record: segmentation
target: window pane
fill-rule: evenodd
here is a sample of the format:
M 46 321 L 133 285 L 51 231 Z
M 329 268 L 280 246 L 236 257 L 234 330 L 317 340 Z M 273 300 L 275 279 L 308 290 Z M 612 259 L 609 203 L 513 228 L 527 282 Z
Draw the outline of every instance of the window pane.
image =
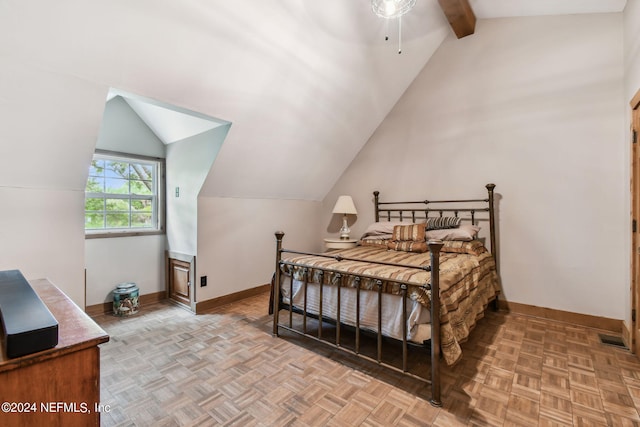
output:
M 104 199 L 100 198 L 86 198 L 85 203 L 85 211 L 103 211 L 104 209 Z
M 154 226 L 152 219 L 152 213 L 132 213 L 131 218 L 131 227 L 149 228 Z
M 117 211 L 122 211 L 128 213 L 130 208 L 128 203 L 130 203 L 128 199 L 106 199 L 106 211 L 114 213 Z
M 153 183 L 150 181 L 131 180 L 131 194 L 140 195 L 153 195 Z
M 94 159 L 91 164 L 89 174 L 91 176 L 103 176 L 104 174 L 104 167 L 105 161 L 100 159 Z
M 128 212 L 122 213 L 109 213 L 109 211 L 106 215 L 106 228 L 129 228 L 129 216 Z
M 131 163 L 130 179 L 147 180 L 148 181 L 152 180 L 153 176 L 153 165 L 148 164 L 136 163 Z
M 105 184 L 105 188 L 104 192 L 112 194 L 129 194 L 129 180 L 120 178 L 107 178 Z
M 104 228 L 104 213 L 85 213 L 85 229 L 100 229 Z
M 132 212 L 152 212 L 152 201 L 150 200 L 137 200 L 133 199 L 135 200 L 131 200 L 131 208 Z
M 125 178 L 125 179 L 129 177 L 129 162 L 124 162 L 112 161 L 106 160 L 105 165 L 106 168 L 105 173 L 106 177 L 111 178 Z
M 88 179 L 87 184 L 86 191 L 91 192 L 100 192 L 100 193 L 104 192 L 104 178 L 100 177 L 94 177 L 90 176 Z

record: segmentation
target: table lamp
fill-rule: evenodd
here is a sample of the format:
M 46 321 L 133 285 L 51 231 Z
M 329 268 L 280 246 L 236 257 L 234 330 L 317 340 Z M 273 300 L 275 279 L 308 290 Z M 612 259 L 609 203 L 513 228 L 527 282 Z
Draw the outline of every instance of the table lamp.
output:
M 347 214 L 357 214 L 355 206 L 351 197 L 346 195 L 340 195 L 333 209 L 332 213 L 336 214 L 343 214 L 343 224 L 340 230 L 340 239 L 348 240 L 349 236 L 350 230 L 347 223 Z

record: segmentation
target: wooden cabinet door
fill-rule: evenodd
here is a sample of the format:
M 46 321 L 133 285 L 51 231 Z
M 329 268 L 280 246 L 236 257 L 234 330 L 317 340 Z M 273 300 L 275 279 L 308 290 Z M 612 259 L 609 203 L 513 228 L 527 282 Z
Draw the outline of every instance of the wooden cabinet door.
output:
M 175 301 L 190 307 L 192 300 L 192 279 L 190 273 L 191 266 L 189 262 L 182 261 L 177 259 L 169 258 L 169 297 Z

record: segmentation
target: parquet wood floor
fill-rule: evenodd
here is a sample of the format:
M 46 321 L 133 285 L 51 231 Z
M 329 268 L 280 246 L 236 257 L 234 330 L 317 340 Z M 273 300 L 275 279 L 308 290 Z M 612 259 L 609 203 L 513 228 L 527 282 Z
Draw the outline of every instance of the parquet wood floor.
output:
M 110 406 L 110 411 L 102 414 L 102 426 L 441 426 L 640 426 L 640 360 L 623 349 L 602 345 L 597 330 L 515 314 L 487 312 L 463 347 L 463 360 L 455 366 L 443 368 L 443 408 L 434 408 L 428 403 L 429 389 L 424 383 L 303 338 L 284 334 L 282 338 L 271 337 L 271 317 L 267 315 L 268 295 L 264 294 L 196 316 L 167 302 L 144 306 L 136 316 L 124 319 L 102 314 L 94 319 L 111 335 L 111 341 L 101 346 L 101 404 Z

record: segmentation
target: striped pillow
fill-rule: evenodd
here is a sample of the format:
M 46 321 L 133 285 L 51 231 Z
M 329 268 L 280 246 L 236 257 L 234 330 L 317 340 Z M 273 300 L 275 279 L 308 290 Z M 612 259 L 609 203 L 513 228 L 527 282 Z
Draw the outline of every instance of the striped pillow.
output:
M 460 226 L 461 221 L 461 217 L 437 217 L 433 218 L 426 218 L 426 229 L 429 230 L 445 229 L 452 228 L 456 228 Z
M 398 225 L 394 226 L 391 240 L 398 241 L 404 241 L 425 242 L 425 228 L 424 224 L 412 224 L 410 225 Z
M 443 245 L 440 252 L 456 253 L 460 253 L 474 255 L 478 256 L 488 251 L 484 246 L 482 242 L 478 240 L 468 241 L 461 241 L 450 240 L 446 241 L 443 241 Z
M 391 250 L 399 251 L 423 253 L 428 251 L 428 247 L 426 241 L 396 241 L 392 240 L 387 243 L 387 248 Z
M 363 239 L 359 241 L 360 246 L 366 246 L 382 248 L 387 248 L 387 244 L 389 240 L 390 239 L 383 239 L 369 238 L 367 239 Z

